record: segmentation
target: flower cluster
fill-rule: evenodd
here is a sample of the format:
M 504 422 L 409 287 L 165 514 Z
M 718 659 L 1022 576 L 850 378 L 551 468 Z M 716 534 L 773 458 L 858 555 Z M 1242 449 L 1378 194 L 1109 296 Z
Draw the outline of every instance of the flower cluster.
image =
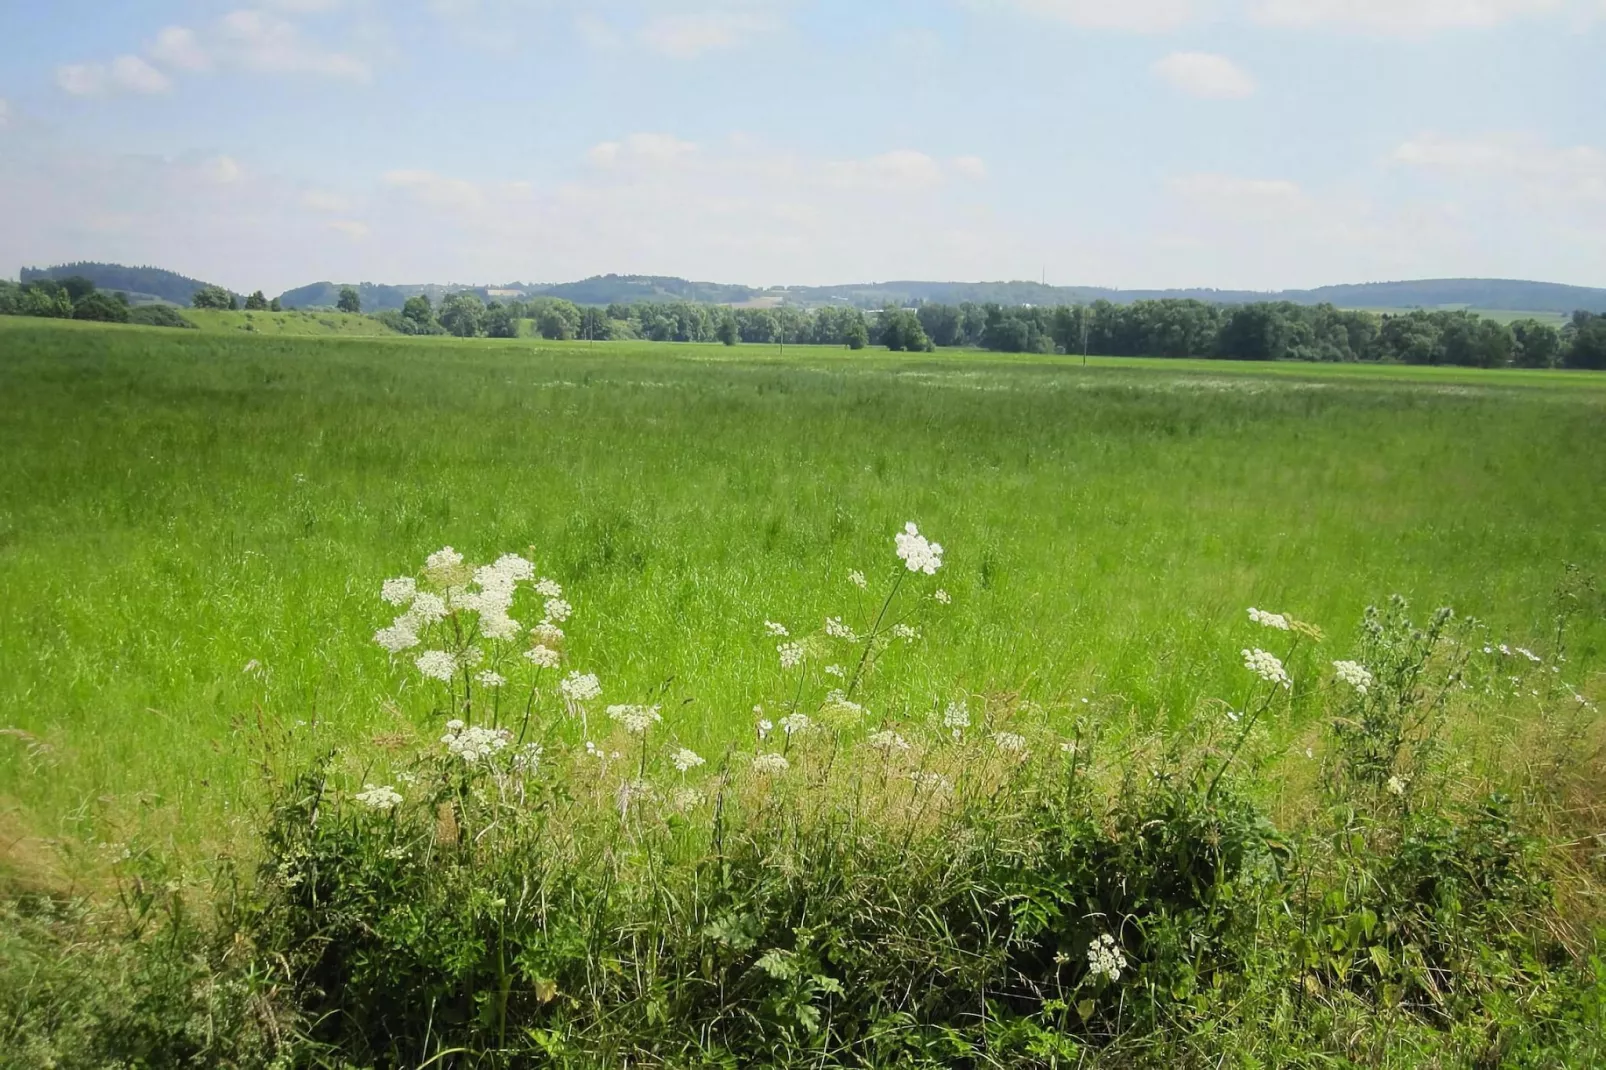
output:
M 910 572 L 922 572 L 927 575 L 934 575 L 941 566 L 943 550 L 941 545 L 929 541 L 919 534 L 916 524 L 910 522 L 905 525 L 904 531 L 895 534 L 896 553 Z
M 1110 934 L 1104 934 L 1090 942 L 1087 954 L 1089 965 L 1089 974 L 1094 977 L 1105 977 L 1112 982 L 1118 982 L 1122 972 L 1127 966 L 1127 961 L 1122 951 Z
M 620 724 L 627 732 L 637 735 L 644 735 L 653 725 L 662 722 L 662 717 L 658 706 L 623 705 L 608 706 L 607 713 L 609 718 Z
M 772 752 L 763 752 L 755 755 L 751 764 L 754 771 L 763 775 L 772 776 L 783 774 L 790 768 L 790 764 L 783 754 Z
M 448 753 L 472 765 L 483 759 L 488 759 L 509 746 L 511 735 L 507 730 L 465 725 L 460 719 L 447 722 L 447 733 L 441 737 L 441 742 L 446 746 Z
M 673 755 L 672 762 L 677 771 L 683 774 L 688 772 L 692 769 L 705 765 L 705 759 L 696 753 L 688 749 L 682 748 Z
M 902 736 L 891 730 L 882 730 L 871 734 L 867 741 L 869 747 L 887 754 L 910 750 L 910 744 Z
M 1275 630 L 1290 631 L 1290 621 L 1285 615 L 1269 612 L 1252 607 L 1247 610 L 1250 621 Z
M 824 630 L 828 636 L 850 642 L 855 640 L 856 636 L 852 629 L 843 622 L 840 617 L 828 617 L 825 622 Z
M 1028 741 L 1023 735 L 1009 732 L 996 732 L 993 737 L 993 741 L 997 749 L 1006 753 L 1025 755 L 1028 749 Z
M 1291 687 L 1291 680 L 1281 660 L 1269 652 L 1257 648 L 1242 650 L 1245 668 L 1266 682 L 1286 689 Z
M 806 715 L 799 712 L 783 717 L 778 724 L 785 734 L 789 737 L 806 733 L 812 728 L 812 720 Z
M 400 805 L 403 800 L 401 795 L 390 786 L 376 786 L 368 783 L 366 790 L 355 795 L 355 800 L 369 809 L 381 812 L 387 812 Z
M 802 644 L 794 642 L 779 643 L 777 649 L 781 668 L 786 669 L 794 668 L 801 664 L 804 659 L 805 652 Z
M 572 672 L 560 682 L 560 689 L 565 697 L 574 702 L 582 702 L 596 699 L 601 696 L 602 690 L 597 675 Z
M 1351 661 L 1333 661 L 1336 678 L 1343 681 L 1353 687 L 1358 694 L 1365 695 L 1373 684 L 1373 675 L 1366 667 L 1357 662 Z
M 952 736 L 956 741 L 962 738 L 963 731 L 970 727 L 971 721 L 967 707 L 961 702 L 951 702 L 943 712 L 942 723 L 943 727 L 950 730 Z

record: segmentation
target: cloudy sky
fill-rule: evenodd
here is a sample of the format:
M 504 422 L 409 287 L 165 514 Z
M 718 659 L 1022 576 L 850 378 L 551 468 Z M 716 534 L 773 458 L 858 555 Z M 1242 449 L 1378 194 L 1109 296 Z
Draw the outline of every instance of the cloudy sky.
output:
M 243 290 L 277 291 L 311 281 L 561 281 L 604 272 L 671 274 L 752 284 L 1041 277 L 1060 284 L 1282 288 L 1348 281 L 1470 275 L 1606 284 L 1606 0 L 256 0 L 0 1 L 0 273 L 77 258 L 156 264 Z

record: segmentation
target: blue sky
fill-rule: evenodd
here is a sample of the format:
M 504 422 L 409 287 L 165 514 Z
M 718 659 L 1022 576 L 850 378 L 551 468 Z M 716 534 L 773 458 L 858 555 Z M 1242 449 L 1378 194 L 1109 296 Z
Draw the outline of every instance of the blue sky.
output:
M 157 264 L 241 289 L 274 292 L 310 281 L 561 281 L 601 272 L 672 274 L 756 284 L 1043 277 L 1058 284 L 1275 288 L 1446 275 L 1525 277 L 1606 287 L 1606 0 L 259 0 L 256 6 L 198 0 L 0 0 L 0 270 L 80 258 Z

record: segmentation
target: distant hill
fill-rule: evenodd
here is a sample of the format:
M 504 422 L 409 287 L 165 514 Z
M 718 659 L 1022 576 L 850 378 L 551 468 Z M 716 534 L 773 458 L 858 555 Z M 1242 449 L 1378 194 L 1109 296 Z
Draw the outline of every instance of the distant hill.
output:
M 362 311 L 373 312 L 389 309 L 401 309 L 408 297 L 433 290 L 443 290 L 445 287 L 384 285 L 369 283 L 338 283 L 323 281 L 287 291 L 280 296 L 281 305 L 286 309 L 332 308 L 336 305 L 341 287 L 351 285 L 358 290 Z
M 583 305 L 627 304 L 654 301 L 678 301 L 712 304 L 739 304 L 760 296 L 761 290 L 748 286 L 689 281 L 681 278 L 609 274 L 571 283 L 529 287 L 530 294 L 559 298 Z
M 127 293 L 136 304 L 142 298 L 148 301 L 162 301 L 188 307 L 194 294 L 208 284 L 167 270 L 146 266 L 136 267 L 94 262 L 77 262 L 45 268 L 22 267 L 19 280 L 24 283 L 40 279 L 58 279 L 76 276 L 86 277 L 101 290 Z

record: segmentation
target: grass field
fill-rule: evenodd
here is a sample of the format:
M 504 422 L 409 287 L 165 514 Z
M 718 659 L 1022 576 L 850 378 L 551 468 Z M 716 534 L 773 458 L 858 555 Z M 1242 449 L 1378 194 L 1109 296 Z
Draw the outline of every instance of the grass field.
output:
M 134 812 L 218 816 L 249 794 L 252 727 L 258 715 L 317 723 L 327 739 L 363 737 L 406 721 L 384 706 L 394 681 L 370 635 L 387 620 L 377 586 L 447 543 L 480 560 L 519 550 L 571 589 L 575 662 L 601 674 L 610 701 L 633 701 L 663 686 L 700 746 L 743 732 L 775 655 L 760 626 L 768 618 L 807 628 L 851 605 L 848 570 L 884 567 L 889 536 L 909 519 L 949 548 L 944 581 L 955 602 L 883 680 L 886 700 L 917 711 L 954 689 L 1019 692 L 1056 707 L 1088 699 L 1147 724 L 1178 723 L 1209 696 L 1231 696 L 1250 631 L 1243 607 L 1268 605 L 1323 625 L 1340 657 L 1365 605 L 1395 592 L 1485 618 L 1496 638 L 1543 643 L 1563 568 L 1606 565 L 1606 378 L 1564 373 L 1091 360 L 956 353 L 931 357 L 723 347 L 278 338 L 5 320 L 0 334 L 0 703 L 20 737 L 0 739 L 0 798 L 28 825 Z M 1606 638 L 1597 624 L 1581 638 L 1580 661 Z
M 208 333 L 229 332 L 254 333 L 272 337 L 310 337 L 333 336 L 358 337 L 393 337 L 395 333 L 377 321 L 366 316 L 335 312 L 295 311 L 278 312 L 183 309 L 181 313 L 203 331 Z

